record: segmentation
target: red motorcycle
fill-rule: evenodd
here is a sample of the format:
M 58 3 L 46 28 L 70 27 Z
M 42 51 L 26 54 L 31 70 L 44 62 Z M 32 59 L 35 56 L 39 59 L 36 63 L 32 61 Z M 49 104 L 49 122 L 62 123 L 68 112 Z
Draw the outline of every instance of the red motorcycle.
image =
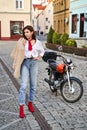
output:
M 46 62 L 48 63 L 48 67 L 46 69 L 48 73 L 48 77 L 50 78 L 46 79 L 48 78 L 43 79 L 49 84 L 50 89 L 52 92 L 56 92 L 57 94 L 57 90 L 60 89 L 61 94 L 64 100 L 70 103 L 73 103 L 77 101 L 82 97 L 83 93 L 83 86 L 81 80 L 75 77 L 72 77 L 71 74 L 71 70 L 73 70 L 74 66 L 71 59 L 67 59 L 61 55 L 59 55 L 55 52 L 49 51 L 45 51 L 44 55 L 42 59 Z M 61 58 L 62 59 L 62 63 L 57 63 L 57 57 Z

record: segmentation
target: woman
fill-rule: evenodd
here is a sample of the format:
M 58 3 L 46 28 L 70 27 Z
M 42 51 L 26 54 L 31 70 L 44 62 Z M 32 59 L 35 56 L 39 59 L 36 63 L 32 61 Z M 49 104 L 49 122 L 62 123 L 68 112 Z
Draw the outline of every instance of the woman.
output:
M 17 44 L 12 53 L 11 52 L 11 56 L 14 60 L 13 66 L 14 70 L 14 77 L 17 78 L 20 76 L 20 82 L 19 99 L 20 108 L 19 111 L 19 116 L 20 118 L 24 118 L 25 116 L 24 112 L 25 96 L 26 87 L 28 86 L 28 79 L 29 81 L 30 87 L 28 103 L 28 109 L 30 112 L 34 112 L 33 99 L 34 101 L 34 95 L 36 87 L 37 81 L 38 65 L 38 60 L 43 56 L 44 52 L 43 46 L 42 45 L 40 41 L 36 39 L 36 36 L 34 30 L 32 26 L 27 26 L 23 28 L 23 38 L 21 38 L 19 39 Z

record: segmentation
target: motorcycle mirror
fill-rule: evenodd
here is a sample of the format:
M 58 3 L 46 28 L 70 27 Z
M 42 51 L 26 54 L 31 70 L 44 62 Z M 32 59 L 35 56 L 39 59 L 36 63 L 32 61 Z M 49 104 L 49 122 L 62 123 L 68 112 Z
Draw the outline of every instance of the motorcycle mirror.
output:
M 63 51 L 63 47 L 61 46 L 59 46 L 58 49 L 58 51 L 62 52 Z

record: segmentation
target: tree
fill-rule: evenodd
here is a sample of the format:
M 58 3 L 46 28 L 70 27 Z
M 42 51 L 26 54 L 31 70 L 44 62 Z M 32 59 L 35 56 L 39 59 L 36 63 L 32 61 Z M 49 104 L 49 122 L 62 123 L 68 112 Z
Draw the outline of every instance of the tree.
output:
M 53 26 L 51 26 L 48 33 L 47 38 L 47 43 L 52 43 L 53 32 L 54 33 L 55 32 L 53 28 L 51 27 Z

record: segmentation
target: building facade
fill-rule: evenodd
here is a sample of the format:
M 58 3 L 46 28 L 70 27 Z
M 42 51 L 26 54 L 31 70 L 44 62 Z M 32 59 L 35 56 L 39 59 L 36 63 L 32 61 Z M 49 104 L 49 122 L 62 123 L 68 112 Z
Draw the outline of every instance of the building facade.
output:
M 69 12 L 70 4 L 70 0 L 54 0 L 53 3 L 53 24 L 55 31 L 59 33 L 59 34 L 68 33 L 69 35 L 69 16 L 70 10 Z
M 53 2 L 52 2 L 48 3 L 48 4 L 44 10 L 38 15 L 37 20 L 37 26 L 39 27 L 39 31 L 40 33 L 39 34 L 47 35 L 51 26 L 53 26 Z
M 87 38 L 87 0 L 82 0 L 84 1 L 80 0 L 70 0 L 70 37 L 75 38 L 85 38 L 83 37 Z
M 42 4 L 33 4 L 32 15 L 32 22 L 34 29 L 37 33 L 39 36 L 40 30 L 40 25 L 38 23 L 38 18 L 41 13 L 46 7 L 47 6 L 42 6 Z
M 31 4 L 32 6 L 32 1 L 30 0 L 0 0 L 0 39 L 3 40 L 15 39 L 19 38 L 22 34 L 22 30 L 25 25 L 29 25 L 31 22 L 32 13 L 31 10 L 32 12 Z

